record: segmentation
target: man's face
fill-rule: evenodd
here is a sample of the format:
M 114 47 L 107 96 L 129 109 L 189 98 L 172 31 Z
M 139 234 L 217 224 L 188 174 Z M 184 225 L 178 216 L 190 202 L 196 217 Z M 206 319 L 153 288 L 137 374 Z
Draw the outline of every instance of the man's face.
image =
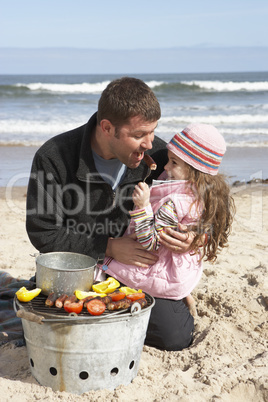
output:
M 117 129 L 114 126 L 114 134 L 110 141 L 110 151 L 113 156 L 118 159 L 123 163 L 130 168 L 137 168 L 144 156 L 144 152 L 152 148 L 152 144 L 154 137 L 154 131 L 157 126 L 157 121 L 151 122 L 146 122 L 143 118 L 139 116 L 135 116 L 130 119 L 128 124 L 124 125 Z

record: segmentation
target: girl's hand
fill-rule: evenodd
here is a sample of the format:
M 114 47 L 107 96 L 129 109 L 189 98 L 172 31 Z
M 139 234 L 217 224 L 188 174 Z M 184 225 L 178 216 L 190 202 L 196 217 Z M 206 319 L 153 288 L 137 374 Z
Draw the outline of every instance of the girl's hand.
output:
M 144 208 L 149 205 L 150 194 L 150 190 L 148 185 L 147 184 L 143 182 L 139 182 L 137 186 L 136 184 L 132 197 L 133 201 L 136 207 L 140 209 L 143 208 Z

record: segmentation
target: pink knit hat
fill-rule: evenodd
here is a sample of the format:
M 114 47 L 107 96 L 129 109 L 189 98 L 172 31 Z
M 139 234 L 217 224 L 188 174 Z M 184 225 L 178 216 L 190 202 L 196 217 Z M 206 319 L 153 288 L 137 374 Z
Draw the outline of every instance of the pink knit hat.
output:
M 184 161 L 198 170 L 211 175 L 216 175 L 223 156 L 226 150 L 226 145 L 224 139 L 217 129 L 214 126 L 206 124 L 190 124 L 181 132 L 175 135 L 167 145 L 167 148 Z

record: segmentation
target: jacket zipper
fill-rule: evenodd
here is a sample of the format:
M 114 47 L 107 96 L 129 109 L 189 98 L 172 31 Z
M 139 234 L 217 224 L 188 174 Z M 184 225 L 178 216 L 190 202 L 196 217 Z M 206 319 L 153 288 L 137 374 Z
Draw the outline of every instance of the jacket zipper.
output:
M 112 190 L 112 208 L 115 208 L 116 202 L 116 191 Z

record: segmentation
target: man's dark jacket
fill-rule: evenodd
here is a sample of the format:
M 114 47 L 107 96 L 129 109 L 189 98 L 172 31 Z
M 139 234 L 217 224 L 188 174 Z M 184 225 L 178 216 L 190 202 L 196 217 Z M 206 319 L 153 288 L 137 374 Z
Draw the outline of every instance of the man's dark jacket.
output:
M 146 176 L 148 168 L 143 161 L 135 170 L 128 167 L 123 180 L 114 192 L 111 187 L 97 172 L 92 155 L 90 138 L 96 126 L 96 114 L 94 114 L 87 124 L 52 138 L 45 143 L 37 152 L 34 158 L 27 193 L 27 211 L 26 226 L 29 238 L 36 249 L 43 253 L 55 251 L 65 251 L 83 253 L 101 261 L 104 257 L 108 238 L 122 236 L 130 220 L 128 211 L 133 209 L 132 195 L 134 186 Z M 153 143 L 153 149 L 148 152 L 153 158 L 157 164 L 157 170 L 151 173 L 150 181 L 161 173 L 167 161 L 166 143 L 156 136 Z

